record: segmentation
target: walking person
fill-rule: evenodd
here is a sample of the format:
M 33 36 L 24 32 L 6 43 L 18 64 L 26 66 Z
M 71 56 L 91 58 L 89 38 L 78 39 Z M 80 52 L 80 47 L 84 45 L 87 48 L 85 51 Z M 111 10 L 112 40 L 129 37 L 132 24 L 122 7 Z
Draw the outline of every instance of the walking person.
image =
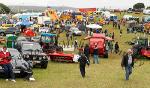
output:
M 121 29 L 120 20 L 118 23 L 118 29 L 120 30 Z
M 98 58 L 99 60 L 98 55 L 99 50 L 98 52 L 98 47 L 96 43 L 94 49 L 93 54 L 94 58 L 93 62 L 95 65 L 95 63 L 99 64 L 99 61 Z
M 86 46 L 84 48 L 84 53 L 87 58 L 89 62 L 90 65 L 90 58 L 89 60 L 90 54 L 90 49 L 88 44 L 86 44 Z
M 74 46 L 74 50 L 78 48 L 78 42 L 76 38 L 75 37 Z
M 7 51 L 7 47 L 5 45 L 0 53 L 0 64 L 4 70 L 5 75 L 6 77 L 6 81 L 10 81 L 9 80 L 13 82 L 17 82 L 15 80 L 15 76 L 13 72 L 13 68 L 11 62 L 11 57 L 10 52 Z
M 117 54 L 119 51 L 119 46 L 117 41 L 115 44 L 115 53 Z
M 114 40 L 115 35 L 113 31 L 112 38 Z
M 109 48 L 111 53 L 113 53 L 113 42 L 111 40 L 110 43 Z
M 86 63 L 89 67 L 89 62 L 86 56 L 84 56 L 86 55 L 82 53 L 84 52 L 79 52 L 80 57 L 79 58 L 78 60 L 79 64 L 80 72 L 82 77 L 84 78 L 85 76 L 86 71 L 85 73 L 85 71 Z
M 69 39 L 69 32 L 67 32 L 66 34 L 67 42 Z
M 120 37 L 122 37 L 122 30 L 120 30 Z
M 128 80 L 129 80 L 129 77 L 132 73 L 132 67 L 134 67 L 134 58 L 132 54 L 133 54 L 132 50 L 130 49 L 128 49 L 127 54 L 126 54 L 123 56 L 121 64 L 122 68 L 125 68 L 125 79 Z

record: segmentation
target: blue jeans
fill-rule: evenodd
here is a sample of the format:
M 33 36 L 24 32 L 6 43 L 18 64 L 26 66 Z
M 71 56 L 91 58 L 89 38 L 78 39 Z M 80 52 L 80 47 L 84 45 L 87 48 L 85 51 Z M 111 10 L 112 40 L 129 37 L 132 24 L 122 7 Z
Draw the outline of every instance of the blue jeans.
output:
M 94 55 L 94 59 L 93 62 L 95 65 L 95 63 L 99 64 L 98 55 Z
M 129 65 L 125 67 L 125 69 L 126 75 L 125 73 L 126 80 L 129 80 L 129 75 L 131 75 L 132 71 L 132 67 L 133 66 Z
M 10 63 L 6 64 L 3 64 L 2 66 L 4 70 L 5 75 L 7 79 L 15 79 L 15 76 L 12 69 L 13 69 L 12 64 Z

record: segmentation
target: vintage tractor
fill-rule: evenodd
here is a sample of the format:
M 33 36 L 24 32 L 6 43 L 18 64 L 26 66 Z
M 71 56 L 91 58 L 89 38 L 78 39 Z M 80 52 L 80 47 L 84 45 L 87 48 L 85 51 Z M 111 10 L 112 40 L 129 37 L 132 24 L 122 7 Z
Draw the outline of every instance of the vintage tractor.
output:
M 40 41 L 39 42 L 42 47 L 43 50 L 46 54 L 53 53 L 55 52 L 57 47 L 59 47 L 58 44 L 58 38 L 57 40 L 58 36 L 56 34 L 46 33 L 41 33 Z
M 108 58 L 108 51 L 106 45 L 109 45 L 107 44 L 109 40 L 113 40 L 109 37 L 104 36 L 106 35 L 96 33 L 92 33 L 94 34 L 90 37 L 85 38 L 85 39 L 89 39 L 90 53 L 93 54 L 93 52 L 95 44 L 97 44 L 99 51 L 99 56 L 103 56 L 104 58 Z
M 141 38 L 138 38 L 136 42 L 133 46 L 133 48 L 132 46 L 134 56 L 140 58 L 147 57 L 145 58 L 150 58 L 150 49 L 149 42 L 148 38 L 144 37 L 139 37 Z
M 143 32 L 144 30 L 144 28 L 142 24 L 138 24 L 136 21 L 132 20 L 130 21 L 128 21 L 127 24 L 127 33 L 139 32 Z
M 52 61 L 59 62 L 64 62 L 71 63 L 78 62 L 79 55 L 71 54 L 67 54 L 63 52 L 63 48 L 61 47 L 57 47 L 55 52 L 53 53 L 46 54 L 50 57 L 51 62 Z

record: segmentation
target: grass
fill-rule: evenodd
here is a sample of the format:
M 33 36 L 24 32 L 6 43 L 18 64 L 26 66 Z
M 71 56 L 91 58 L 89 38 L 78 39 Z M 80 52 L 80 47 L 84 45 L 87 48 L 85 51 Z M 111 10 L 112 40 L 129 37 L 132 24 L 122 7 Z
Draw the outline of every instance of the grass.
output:
M 124 78 L 124 69 L 123 71 L 120 65 L 121 59 L 121 55 L 115 54 L 110 54 L 108 59 L 100 58 L 100 64 L 91 64 L 90 67 L 86 67 L 86 78 L 83 79 L 80 74 L 79 69 L 79 67 L 77 63 L 63 63 L 49 62 L 48 67 L 47 69 L 33 69 L 34 71 L 34 76 L 36 79 L 36 81 L 34 82 L 30 82 L 22 80 L 24 79 L 17 78 L 17 83 L 5 82 L 5 80 L 4 79 L 0 79 L 0 88 L 149 88 L 150 80 L 150 76 L 149 78 L 150 72 L 149 68 L 150 64 L 150 61 L 146 60 L 144 60 L 144 65 L 138 67 L 139 63 L 138 61 L 135 65 L 135 68 L 133 69 L 133 73 L 131 76 L 129 81 L 125 81 Z M 130 46 L 124 43 L 125 42 L 131 40 L 134 36 L 135 38 L 135 34 L 126 34 L 126 32 L 125 27 L 122 27 L 123 31 L 123 33 L 122 37 L 119 37 L 119 30 L 112 27 L 112 25 L 108 25 L 110 26 L 104 26 L 104 29 L 108 28 L 109 32 L 115 32 L 115 41 L 118 41 L 120 46 L 120 49 L 124 51 L 125 51 L 132 46 Z M 60 38 L 62 38 L 60 40 L 64 39 L 65 42 L 66 38 L 64 36 L 64 34 L 63 33 Z M 78 37 L 79 41 L 80 40 L 84 37 Z M 91 56 L 91 63 L 93 58 Z

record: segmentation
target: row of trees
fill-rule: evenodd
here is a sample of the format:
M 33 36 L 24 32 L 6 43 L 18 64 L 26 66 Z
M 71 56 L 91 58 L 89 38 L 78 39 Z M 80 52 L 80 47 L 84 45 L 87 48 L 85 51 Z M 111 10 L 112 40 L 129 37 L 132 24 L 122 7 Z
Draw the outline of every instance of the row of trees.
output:
M 5 13 L 3 14 L 7 14 L 11 12 L 10 8 L 7 6 L 1 3 L 0 4 L 0 14 Z
M 135 3 L 137 4 L 133 5 L 133 9 L 144 9 L 145 7 L 144 3 Z M 149 6 L 145 9 L 150 9 L 150 6 Z
M 7 14 L 11 12 L 10 8 L 7 6 L 1 3 L 0 4 L 0 14 L 4 13 Z M 144 3 L 135 3 L 137 4 L 133 5 L 133 9 L 144 9 L 145 7 Z M 150 6 L 146 8 L 146 9 L 150 9 Z

